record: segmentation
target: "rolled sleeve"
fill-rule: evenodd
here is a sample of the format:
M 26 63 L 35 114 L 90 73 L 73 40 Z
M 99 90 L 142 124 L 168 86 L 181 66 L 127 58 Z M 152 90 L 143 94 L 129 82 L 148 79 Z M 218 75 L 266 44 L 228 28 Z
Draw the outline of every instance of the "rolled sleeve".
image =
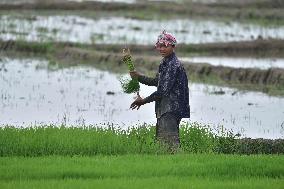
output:
M 155 101 L 160 98 L 157 93 L 157 91 L 154 92 L 149 96 L 145 98 L 144 97 L 144 102 L 147 103 L 149 103 Z

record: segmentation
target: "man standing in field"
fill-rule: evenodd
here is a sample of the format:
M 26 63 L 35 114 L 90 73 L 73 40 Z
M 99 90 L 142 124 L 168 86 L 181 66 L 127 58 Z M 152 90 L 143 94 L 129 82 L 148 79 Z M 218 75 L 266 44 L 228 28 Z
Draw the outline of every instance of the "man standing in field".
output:
M 156 138 L 161 142 L 168 144 L 172 149 L 176 149 L 180 145 L 179 134 L 179 124 L 182 118 L 190 118 L 189 96 L 188 81 L 186 73 L 181 63 L 176 56 L 174 50 L 176 45 L 176 41 L 175 37 L 171 34 L 164 31 L 159 35 L 155 46 L 158 51 L 163 58 L 159 66 L 158 72 L 155 78 L 147 77 L 135 71 L 130 72 L 130 76 L 133 78 L 138 78 L 139 82 L 149 86 L 156 86 L 157 90 L 149 96 L 143 99 L 140 96 L 131 104 L 130 108 L 138 110 L 142 105 L 155 101 L 155 111 L 157 120 L 156 129 Z

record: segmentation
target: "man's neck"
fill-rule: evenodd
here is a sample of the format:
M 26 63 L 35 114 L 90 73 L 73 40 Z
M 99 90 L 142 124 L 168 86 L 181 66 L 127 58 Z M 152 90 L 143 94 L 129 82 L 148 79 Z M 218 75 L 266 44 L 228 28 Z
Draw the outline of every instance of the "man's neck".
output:
M 171 59 L 174 55 L 175 54 L 174 51 L 172 53 L 165 57 L 164 56 L 164 60 L 166 60 Z

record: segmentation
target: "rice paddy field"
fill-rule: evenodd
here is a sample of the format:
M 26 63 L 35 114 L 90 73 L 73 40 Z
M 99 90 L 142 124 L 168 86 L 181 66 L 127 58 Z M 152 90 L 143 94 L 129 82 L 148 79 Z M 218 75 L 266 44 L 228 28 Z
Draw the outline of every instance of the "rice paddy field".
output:
M 155 142 L 154 126 L 134 127 L 128 130 L 117 129 L 111 126 L 107 129 L 96 127 L 62 127 L 49 126 L 38 128 L 22 128 L 8 127 L 0 129 L 0 188 L 48 188 L 52 187 L 61 188 L 88 188 L 92 187 L 101 188 L 143 188 L 147 187 L 156 188 L 263 188 L 271 187 L 276 188 L 282 188 L 284 183 L 283 143 L 274 144 L 274 148 L 283 151 L 272 155 L 271 148 L 264 145 L 258 152 L 254 150 L 262 144 L 256 141 L 254 149 L 245 152 L 246 144 L 237 141 L 237 137 L 225 132 L 214 135 L 209 128 L 196 124 L 191 125 L 182 125 L 181 130 L 181 145 L 180 150 L 172 154 L 166 146 Z
M 276 0 L 247 1 L 215 0 L 176 0 L 170 1 L 130 0 L 17 0 L 13 1 L 3 0 L 0 4 L 0 189 L 17 188 L 171 188 L 205 188 L 256 188 L 284 189 L 284 61 L 283 56 L 284 42 L 284 3 Z M 160 58 L 153 48 L 157 35 L 164 29 L 176 36 L 178 43 L 176 51 L 189 76 L 191 119 L 183 119 L 180 128 L 180 145 L 177 151 L 156 140 L 154 104 L 148 104 L 133 112 L 129 107 L 136 95 L 124 93 L 120 82 L 121 78 L 129 78 L 127 66 L 121 61 L 123 48 L 130 48 L 134 65 L 127 65 L 147 75 L 153 75 L 158 67 Z M 139 84 L 140 96 L 145 97 L 154 92 L 155 88 Z
M 185 155 L 130 155 L 108 156 L 95 156 L 93 157 L 79 156 L 68 157 L 64 156 L 56 156 L 34 157 L 30 158 L 22 157 L 14 157 L 10 158 L 4 157 L 0 157 L 1 180 L 0 184 L 1 188 L 48 188 L 52 187 L 61 188 L 160 188 L 261 188 L 283 188 L 283 157 L 279 156 L 269 156 L 265 155 L 251 156 L 217 155 L 211 154 L 189 154 Z

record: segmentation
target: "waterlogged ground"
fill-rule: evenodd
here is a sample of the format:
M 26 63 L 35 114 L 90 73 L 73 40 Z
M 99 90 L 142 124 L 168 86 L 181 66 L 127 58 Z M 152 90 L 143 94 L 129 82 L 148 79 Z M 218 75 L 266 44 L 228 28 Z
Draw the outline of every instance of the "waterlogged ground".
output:
M 21 60 L 17 59 L 2 59 L 1 66 L 1 121 L 2 125 L 6 123 L 19 125 L 33 123 L 59 123 L 76 124 L 110 122 L 120 123 L 125 122 L 136 122 L 140 120 L 154 120 L 153 115 L 147 113 L 147 111 L 151 112 L 151 107 L 149 106 L 145 109 L 141 110 L 141 114 L 135 114 L 128 109 L 134 95 L 128 95 L 122 94 L 118 79 L 119 75 L 112 74 L 100 71 L 90 67 L 76 67 L 59 69 L 55 66 L 48 66 L 48 62 L 44 60 L 26 59 Z M 108 92 L 116 94 L 106 95 Z
M 284 26 L 264 26 L 234 22 L 226 22 L 197 19 L 184 19 L 162 20 L 140 20 L 121 17 L 103 17 L 95 19 L 77 16 L 24 16 L 16 16 L 2 15 L 0 18 L 0 38 L 4 40 L 11 40 L 44 41 L 66 41 L 93 44 L 98 44 L 102 43 L 111 44 L 154 44 L 158 34 L 164 29 L 170 32 L 174 33 L 179 43 L 196 43 L 219 42 L 238 41 L 253 40 L 259 38 L 267 39 L 271 38 L 284 39 Z
M 63 2 L 65 1 L 76 2 L 96 1 L 98 2 L 113 3 L 135 3 L 140 2 L 137 0 L 57 0 Z M 1 0 L 0 3 L 1 4 L 8 4 L 15 3 L 13 4 L 22 3 L 34 3 L 38 1 L 36 0 L 13 0 L 13 2 L 12 2 L 9 0 Z M 182 2 L 191 1 L 189 0 L 145 0 L 143 1 L 156 2 L 161 2 L 163 1 L 168 2 L 178 2 L 176 3 Z M 216 0 L 191 0 L 193 2 L 209 3 L 213 3 L 218 1 Z
M 137 0 L 66 0 L 69 1 L 79 2 L 90 1 L 105 2 L 110 3 L 116 2 L 125 3 L 136 3 L 140 1 Z M 185 2 L 182 0 L 143 0 L 141 1 L 156 2 L 174 2 L 178 3 Z M 192 2 L 200 2 L 204 3 L 215 2 L 214 0 L 192 0 Z M 189 1 L 191 0 L 186 0 Z
M 136 3 L 136 0 L 65 0 L 68 1 L 78 2 L 91 1 L 104 2 L 111 3 L 115 2 L 124 3 Z
M 207 56 L 196 56 L 192 57 L 183 57 L 179 58 L 185 63 L 187 62 L 194 63 L 207 63 L 216 66 L 227 66 L 237 68 L 256 68 L 265 70 L 271 68 L 284 68 L 284 59 L 282 58 L 265 58 L 245 57 L 227 57 L 223 56 L 219 57 L 210 56 L 206 57 Z
M 125 128 L 132 124 L 155 123 L 154 108 L 154 104 L 148 104 L 140 108 L 140 111 L 133 111 L 128 108 L 133 99 L 134 95 L 128 95 L 121 92 L 120 84 L 118 80 L 119 75 L 107 72 L 101 71 L 89 66 L 81 66 L 58 69 L 58 65 L 52 65 L 43 59 L 19 59 L 2 57 L 0 64 L 0 123 L 2 126 L 6 124 L 12 125 L 25 126 L 39 124 L 60 124 L 77 125 L 86 124 L 113 123 Z M 280 138 L 284 138 L 284 109 L 279 107 L 284 107 L 284 98 L 278 97 L 270 97 L 262 93 L 250 92 L 242 92 L 234 89 L 190 83 L 190 90 L 191 120 L 211 125 L 211 127 L 218 128 L 221 124 L 227 129 L 248 137 Z M 155 90 L 155 88 L 142 85 L 141 92 L 142 96 L 148 95 Z

